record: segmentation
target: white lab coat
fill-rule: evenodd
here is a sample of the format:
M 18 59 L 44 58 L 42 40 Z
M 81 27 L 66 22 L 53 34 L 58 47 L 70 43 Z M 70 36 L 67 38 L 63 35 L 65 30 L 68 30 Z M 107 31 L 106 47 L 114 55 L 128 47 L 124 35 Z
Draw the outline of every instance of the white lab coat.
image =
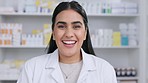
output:
M 17 82 L 18 83 L 64 83 L 64 79 L 60 68 L 59 65 L 58 49 L 57 51 L 56 49 L 53 53 L 40 56 L 33 58 L 32 59 L 27 61 L 24 66 L 21 73 L 19 78 Z M 82 53 L 83 61 L 82 59 L 83 63 L 82 69 L 79 76 L 77 83 L 117 83 L 115 72 L 113 68 L 109 63 L 102 59 L 86 53 L 81 49 Z

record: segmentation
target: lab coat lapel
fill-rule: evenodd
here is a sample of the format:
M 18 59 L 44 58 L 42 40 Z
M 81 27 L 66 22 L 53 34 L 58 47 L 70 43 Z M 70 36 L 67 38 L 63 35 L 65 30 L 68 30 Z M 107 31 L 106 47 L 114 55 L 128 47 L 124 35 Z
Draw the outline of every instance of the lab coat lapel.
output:
M 84 49 L 81 49 L 83 61 L 83 65 L 81 70 L 80 75 L 78 79 L 77 83 L 86 83 L 87 75 L 88 77 L 89 72 L 92 72 L 96 70 L 96 67 L 93 61 L 95 61 L 89 56 L 92 56 L 87 54 L 82 50 Z
M 79 77 L 77 83 L 84 83 L 82 82 L 86 83 L 83 81 L 85 81 L 88 75 L 88 72 L 83 66 Z
M 49 77 L 51 77 L 58 83 L 64 83 L 64 80 L 61 70 L 59 66 L 59 61 L 58 50 L 55 50 L 50 56 L 50 57 L 46 65 L 46 69 L 49 69 L 51 72 Z
M 62 74 L 60 69 L 59 68 L 58 66 L 56 69 L 54 69 L 52 73 L 51 74 L 51 75 L 56 82 L 59 83 L 64 83 L 63 75 Z

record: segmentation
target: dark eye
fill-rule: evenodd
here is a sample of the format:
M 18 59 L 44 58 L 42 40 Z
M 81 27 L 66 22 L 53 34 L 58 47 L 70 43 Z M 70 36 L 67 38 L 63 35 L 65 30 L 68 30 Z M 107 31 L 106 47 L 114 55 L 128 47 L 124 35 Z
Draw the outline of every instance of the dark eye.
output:
M 81 28 L 81 26 L 80 25 L 76 25 L 72 28 L 77 29 Z
M 66 27 L 63 25 L 59 25 L 58 28 L 62 28 L 61 29 Z

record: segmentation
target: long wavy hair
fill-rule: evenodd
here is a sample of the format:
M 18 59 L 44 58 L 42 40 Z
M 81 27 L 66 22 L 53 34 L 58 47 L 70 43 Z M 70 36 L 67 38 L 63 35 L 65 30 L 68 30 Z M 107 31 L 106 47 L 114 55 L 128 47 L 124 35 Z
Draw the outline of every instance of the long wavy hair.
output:
M 54 28 L 55 20 L 57 15 L 61 12 L 65 10 L 71 9 L 75 11 L 81 15 L 83 19 L 85 27 L 87 31 L 86 40 L 85 39 L 82 45 L 82 49 L 87 53 L 90 54 L 95 55 L 94 51 L 92 47 L 90 36 L 88 26 L 88 21 L 87 16 L 85 11 L 79 3 L 75 1 L 70 1 L 72 2 L 63 2 L 59 3 L 59 4 L 55 9 L 53 13 L 52 20 L 52 31 Z M 55 40 L 53 40 L 53 35 L 52 33 L 50 41 L 46 49 L 47 49 L 47 54 L 54 52 L 58 47 L 57 46 Z

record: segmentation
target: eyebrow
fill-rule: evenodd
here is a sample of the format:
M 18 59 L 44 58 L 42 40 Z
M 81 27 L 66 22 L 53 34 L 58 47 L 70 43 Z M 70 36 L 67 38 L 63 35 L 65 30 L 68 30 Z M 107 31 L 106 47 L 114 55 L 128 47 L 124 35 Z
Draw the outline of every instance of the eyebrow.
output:
M 72 22 L 72 24 L 77 24 L 78 23 L 82 25 L 83 24 L 79 21 L 74 21 L 76 22 Z
M 55 24 L 66 24 L 66 22 L 60 21 Z
M 78 23 L 82 25 L 83 24 L 79 21 L 75 21 L 70 24 L 77 24 Z M 60 21 L 55 24 L 68 24 L 66 22 Z

